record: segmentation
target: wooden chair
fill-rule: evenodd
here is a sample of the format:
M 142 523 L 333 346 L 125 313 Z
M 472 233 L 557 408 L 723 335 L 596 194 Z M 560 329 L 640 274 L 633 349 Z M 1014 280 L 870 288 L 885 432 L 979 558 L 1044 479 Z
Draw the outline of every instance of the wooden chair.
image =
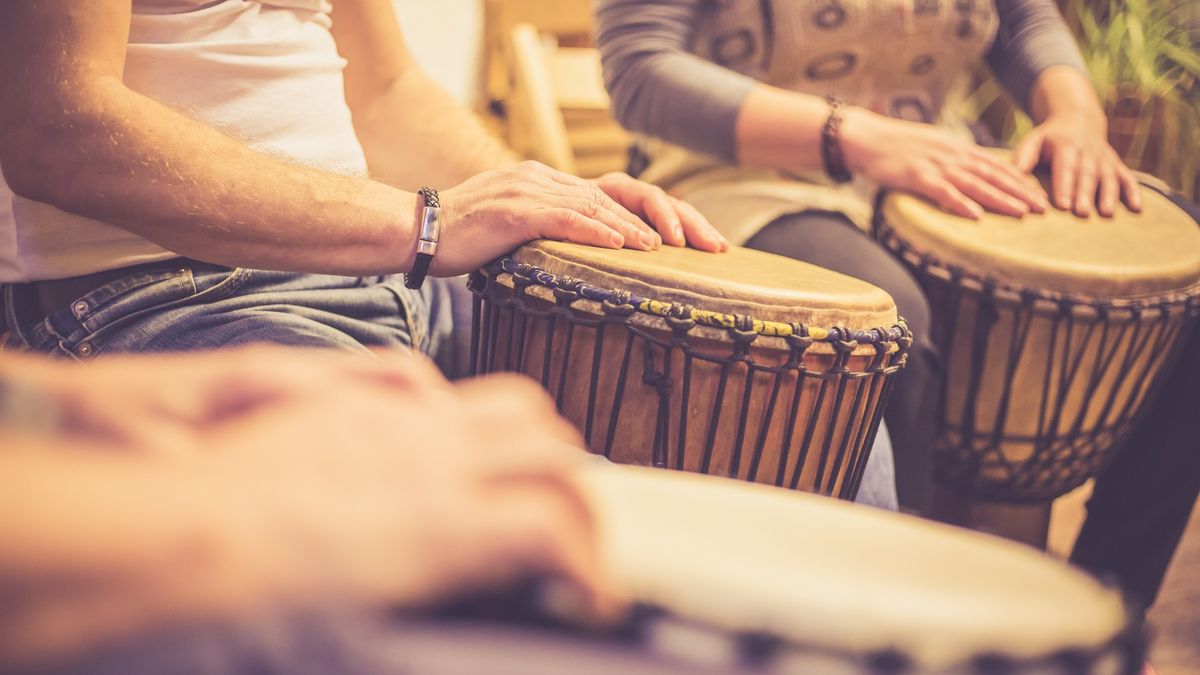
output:
M 533 24 L 516 24 L 509 33 L 505 50 L 508 66 L 508 90 L 505 107 L 509 142 L 517 151 L 561 170 L 587 177 L 594 177 L 610 171 L 624 170 L 631 138 L 613 119 L 610 112 L 611 102 L 604 87 L 599 52 L 594 48 L 560 46 L 552 35 L 540 32 Z
M 562 46 L 579 47 L 592 46 L 592 30 L 593 22 L 591 0 L 484 0 L 484 99 L 490 109 L 502 108 L 508 97 L 509 85 L 508 57 L 506 53 L 510 32 L 519 24 L 532 24 L 538 32 L 551 36 Z

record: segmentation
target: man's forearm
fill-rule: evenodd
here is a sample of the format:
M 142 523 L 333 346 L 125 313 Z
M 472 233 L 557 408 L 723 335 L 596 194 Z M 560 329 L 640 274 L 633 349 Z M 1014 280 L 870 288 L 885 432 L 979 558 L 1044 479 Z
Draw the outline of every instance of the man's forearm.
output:
M 98 77 L 55 100 L 56 110 L 30 110 L 21 124 L 10 126 L 0 145 L 6 176 L 16 193 L 70 212 L 118 225 L 181 255 L 234 266 L 354 275 L 392 273 L 409 269 L 413 254 L 415 196 L 379 182 L 300 166 L 255 151 L 239 141 L 130 90 L 114 77 Z
M 455 185 L 475 174 L 517 163 L 518 157 L 484 128 L 479 118 L 457 102 L 416 65 L 406 68 L 384 93 L 371 102 L 353 106 L 355 129 L 366 154 L 372 178 L 412 191 L 424 185 L 446 188 Z

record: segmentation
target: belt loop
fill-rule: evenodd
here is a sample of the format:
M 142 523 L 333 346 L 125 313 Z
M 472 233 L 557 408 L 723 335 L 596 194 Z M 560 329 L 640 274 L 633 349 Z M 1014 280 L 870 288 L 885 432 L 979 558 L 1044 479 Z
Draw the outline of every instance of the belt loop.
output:
M 0 347 L 7 341 L 7 335 L 11 332 L 9 316 L 11 303 L 11 284 L 5 283 L 0 285 Z

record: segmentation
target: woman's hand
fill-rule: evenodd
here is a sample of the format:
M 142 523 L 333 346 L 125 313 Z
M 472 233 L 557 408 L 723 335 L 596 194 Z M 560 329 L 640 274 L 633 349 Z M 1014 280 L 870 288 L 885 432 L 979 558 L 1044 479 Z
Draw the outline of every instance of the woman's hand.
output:
M 976 144 L 933 126 L 885 117 L 860 108 L 847 108 L 844 115 L 841 142 L 848 168 L 852 171 L 866 176 L 879 185 L 910 191 L 931 200 L 947 212 L 966 218 L 978 219 L 985 210 L 1016 217 L 1043 212 L 1049 205 L 1044 191 L 1008 161 Z
M 1021 172 L 1030 173 L 1039 164 L 1049 165 L 1051 170 L 1053 202 L 1060 209 L 1073 211 L 1079 217 L 1089 217 L 1094 205 L 1101 217 L 1113 217 L 1119 198 L 1133 211 L 1140 211 L 1142 206 L 1140 187 L 1135 177 L 1108 143 L 1106 121 L 1102 114 L 1060 113 L 1049 117 L 1023 138 L 1014 149 L 1013 163 Z

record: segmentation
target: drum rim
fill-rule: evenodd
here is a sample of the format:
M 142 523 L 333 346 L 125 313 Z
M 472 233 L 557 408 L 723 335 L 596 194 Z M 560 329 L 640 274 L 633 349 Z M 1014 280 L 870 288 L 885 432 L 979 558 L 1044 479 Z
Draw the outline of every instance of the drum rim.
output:
M 550 290 L 561 300 L 563 295 L 570 301 L 577 299 L 589 300 L 621 312 L 634 313 L 665 320 L 685 331 L 697 326 L 726 330 L 753 339 L 761 336 L 830 344 L 836 346 L 869 345 L 888 353 L 905 349 L 912 340 L 912 334 L 902 316 L 891 328 L 878 327 L 854 330 L 842 326 L 824 327 L 759 319 L 749 315 L 730 314 L 701 309 L 689 304 L 638 296 L 628 291 L 594 285 L 573 277 L 553 274 L 533 264 L 519 262 L 510 254 L 501 257 L 471 275 L 470 284 L 473 291 L 482 292 L 484 285 L 479 277 L 493 277 L 502 273 L 521 278 L 530 283 Z
M 1121 660 L 1126 669 L 1122 673 L 1138 672 L 1146 656 L 1148 644 L 1144 621 L 1134 602 L 1112 581 L 1101 579 L 1100 583 L 1104 588 L 1120 594 L 1124 607 L 1124 615 L 1120 629 L 1101 643 L 1090 646 L 1067 646 L 1036 656 L 1015 656 L 1001 651 L 981 652 L 972 657 L 952 662 L 951 669 L 964 669 L 968 673 L 1018 672 L 1056 666 L 1065 667 L 1065 672 L 1081 675 L 1089 673 L 1110 656 Z M 846 663 L 857 664 L 872 668 L 872 672 L 913 673 L 922 671 L 922 662 L 901 646 L 894 646 L 862 651 L 804 641 L 755 630 L 738 632 L 714 627 L 707 622 L 672 615 L 670 610 L 651 603 L 636 603 L 630 623 L 624 630 L 636 634 L 645 634 L 645 624 L 660 616 L 667 616 L 671 622 L 701 630 L 728 633 L 732 638 L 749 641 L 753 648 L 740 650 L 756 663 L 767 663 L 775 656 L 783 656 L 794 650 L 819 655 Z
M 962 265 L 950 263 L 936 254 L 922 250 L 903 237 L 887 219 L 884 206 L 892 194 L 905 195 L 904 191 L 880 189 L 875 197 L 870 230 L 873 238 L 902 260 L 922 272 L 939 272 L 958 286 L 969 286 L 964 281 L 977 286 L 980 291 L 995 295 L 996 291 L 1007 292 L 1019 296 L 1025 300 L 1039 300 L 1052 303 L 1090 307 L 1100 312 L 1113 309 L 1135 311 L 1151 308 L 1167 311 L 1172 307 L 1184 309 L 1193 315 L 1200 315 L 1200 279 L 1189 285 L 1165 291 L 1133 296 L 1117 297 L 1074 291 L 1057 291 L 975 272 Z M 1155 182 L 1139 181 L 1142 186 L 1170 200 L 1171 196 L 1165 185 L 1160 185 Z
M 1122 659 L 1122 675 L 1139 672 L 1147 644 L 1143 613 L 1134 599 L 1120 588 L 1114 577 L 1090 575 L 1061 561 L 1049 561 L 1054 566 L 1089 583 L 1114 603 L 1114 623 L 1085 637 L 1077 634 L 1034 649 L 1021 649 L 1018 643 L 973 644 L 970 649 L 955 649 L 956 655 L 931 658 L 920 642 L 907 645 L 904 636 L 896 633 L 869 640 L 829 641 L 811 632 L 792 632 L 775 621 L 763 621 L 756 611 L 745 615 L 746 621 L 725 622 L 716 617 L 720 612 L 696 611 L 694 602 L 674 603 L 672 593 L 639 592 L 644 584 L 634 581 L 630 593 L 636 604 L 629 618 L 643 635 L 641 622 L 665 616 L 672 622 L 737 638 L 750 638 L 759 664 L 798 649 L 868 666 L 871 673 L 917 673 L 921 672 L 1014 673 L 1049 664 L 1051 672 L 1076 675 L 1114 670 L 1093 670 L 1112 656 Z M 732 490 L 770 500 L 775 508 L 794 496 L 760 484 L 737 484 L 726 478 L 646 467 L 621 467 L 598 464 L 588 469 L 583 483 L 593 504 L 597 505 L 599 532 L 620 529 L 605 501 L 622 502 L 624 492 L 615 488 L 643 484 L 630 492 L 644 498 L 653 479 L 655 498 L 669 499 L 680 496 L 673 483 L 690 486 L 692 494 L 680 501 L 688 506 L 697 492 L 718 493 L 717 503 L 724 509 L 740 510 L 726 500 Z M 917 527 L 922 534 L 913 542 L 918 546 L 926 536 L 972 538 L 971 546 L 983 551 L 985 544 L 1003 557 L 1012 557 L 1015 550 L 1023 557 L 1041 557 L 1037 564 L 1049 569 L 1045 556 L 1020 544 L 972 531 L 956 532 L 954 527 L 901 514 L 884 513 L 877 519 L 880 525 Z M 837 510 L 854 513 L 857 521 L 870 510 L 859 506 L 833 503 L 810 495 L 797 495 L 821 504 L 821 511 L 809 511 L 809 516 L 827 515 Z M 618 554 L 618 568 L 626 568 L 631 560 Z M 643 539 L 636 536 L 617 548 L 631 550 L 629 542 Z M 614 578 L 628 584 L 628 574 L 617 573 Z
M 1064 291 L 1055 291 L 979 273 L 960 265 L 950 263 L 935 254 L 921 250 L 902 237 L 887 220 L 881 209 L 876 209 L 873 227 L 875 239 L 891 252 L 909 265 L 926 274 L 939 273 L 948 281 L 961 287 L 976 286 L 979 292 L 994 296 L 999 292 L 1006 292 L 1017 296 L 1024 301 L 1042 301 L 1066 307 L 1074 306 L 1089 307 L 1099 312 L 1118 310 L 1137 312 L 1144 310 L 1157 310 L 1165 312 L 1180 308 L 1193 315 L 1200 314 L 1200 281 L 1186 287 L 1167 292 L 1122 298 Z

